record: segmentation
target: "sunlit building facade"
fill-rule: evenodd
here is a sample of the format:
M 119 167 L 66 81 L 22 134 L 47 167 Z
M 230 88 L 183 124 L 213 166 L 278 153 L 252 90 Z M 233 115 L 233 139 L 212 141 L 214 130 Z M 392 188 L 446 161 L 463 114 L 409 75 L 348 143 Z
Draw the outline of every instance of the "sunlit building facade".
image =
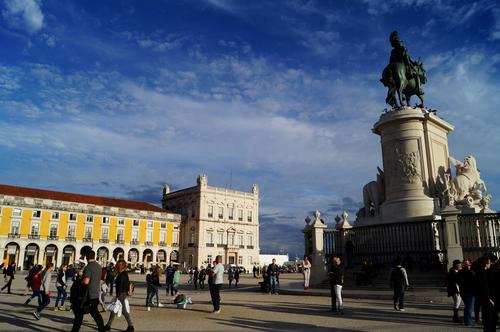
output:
M 175 262 L 179 260 L 179 240 L 181 236 L 181 215 L 144 202 L 44 190 L 5 185 L 0 185 L 0 255 L 4 261 L 17 263 L 18 268 L 26 269 L 31 264 L 45 264 L 51 261 L 58 266 L 63 263 L 70 264 L 81 259 L 86 251 L 90 249 L 95 250 L 98 261 L 104 264 L 124 258 L 132 267 L 141 264 L 147 266 L 158 263 L 165 264 L 170 260 Z

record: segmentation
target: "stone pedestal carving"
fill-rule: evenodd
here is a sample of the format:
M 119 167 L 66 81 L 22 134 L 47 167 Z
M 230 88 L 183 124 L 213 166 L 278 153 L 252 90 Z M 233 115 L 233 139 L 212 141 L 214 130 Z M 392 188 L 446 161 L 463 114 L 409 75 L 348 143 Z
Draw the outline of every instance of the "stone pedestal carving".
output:
M 432 217 L 440 213 L 439 201 L 436 197 L 436 185 L 435 180 L 440 172 L 449 172 L 448 159 L 449 155 L 447 135 L 455 128 L 426 109 L 406 107 L 384 113 L 374 126 L 373 132 L 381 136 L 381 140 L 385 186 L 385 202 L 381 205 L 380 214 L 378 221 L 383 223 L 413 220 Z

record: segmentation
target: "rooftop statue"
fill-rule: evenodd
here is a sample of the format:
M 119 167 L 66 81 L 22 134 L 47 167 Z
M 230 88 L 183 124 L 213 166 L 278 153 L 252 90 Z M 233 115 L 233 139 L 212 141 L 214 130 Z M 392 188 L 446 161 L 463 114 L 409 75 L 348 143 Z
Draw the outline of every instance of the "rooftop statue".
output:
M 390 62 L 383 71 L 381 81 L 388 89 L 388 93 L 385 102 L 395 108 L 406 106 L 410 106 L 410 100 L 411 96 L 416 95 L 421 101 L 420 107 L 423 107 L 423 92 L 421 85 L 426 83 L 426 73 L 421 62 L 413 60 L 408 51 L 404 46 L 398 35 L 397 31 L 393 31 L 390 35 L 389 39 L 392 47 Z

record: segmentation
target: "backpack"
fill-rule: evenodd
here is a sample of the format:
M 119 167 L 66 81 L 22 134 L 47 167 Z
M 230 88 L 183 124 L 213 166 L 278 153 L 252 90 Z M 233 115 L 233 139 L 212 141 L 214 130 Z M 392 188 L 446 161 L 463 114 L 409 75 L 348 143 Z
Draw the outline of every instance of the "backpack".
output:
M 401 268 L 399 267 L 394 267 L 391 273 L 391 282 L 393 286 L 400 286 L 404 285 L 404 276 Z

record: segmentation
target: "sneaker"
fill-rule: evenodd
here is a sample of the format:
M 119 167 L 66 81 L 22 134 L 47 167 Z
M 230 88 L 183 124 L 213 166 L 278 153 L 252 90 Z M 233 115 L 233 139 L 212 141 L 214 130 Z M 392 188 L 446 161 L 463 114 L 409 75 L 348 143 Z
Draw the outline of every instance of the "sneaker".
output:
M 400 308 L 399 311 L 404 312 L 406 310 L 404 308 Z
M 40 315 L 36 312 L 33 312 L 33 315 L 37 321 L 38 320 L 40 319 Z
M 30 302 L 30 300 L 26 300 L 23 305 L 27 306 Z
M 52 310 L 56 311 L 59 311 L 59 307 L 56 307 Z
M 147 311 L 150 311 L 151 309 L 151 307 L 149 305 L 147 308 Z
M 64 306 L 60 306 L 59 309 L 59 311 L 66 311 L 66 308 Z
M 160 302 L 159 304 L 158 302 L 158 307 L 164 307 L 164 305 Z
M 213 314 L 220 314 L 221 312 L 220 308 L 219 310 L 215 310 L 214 309 Z

